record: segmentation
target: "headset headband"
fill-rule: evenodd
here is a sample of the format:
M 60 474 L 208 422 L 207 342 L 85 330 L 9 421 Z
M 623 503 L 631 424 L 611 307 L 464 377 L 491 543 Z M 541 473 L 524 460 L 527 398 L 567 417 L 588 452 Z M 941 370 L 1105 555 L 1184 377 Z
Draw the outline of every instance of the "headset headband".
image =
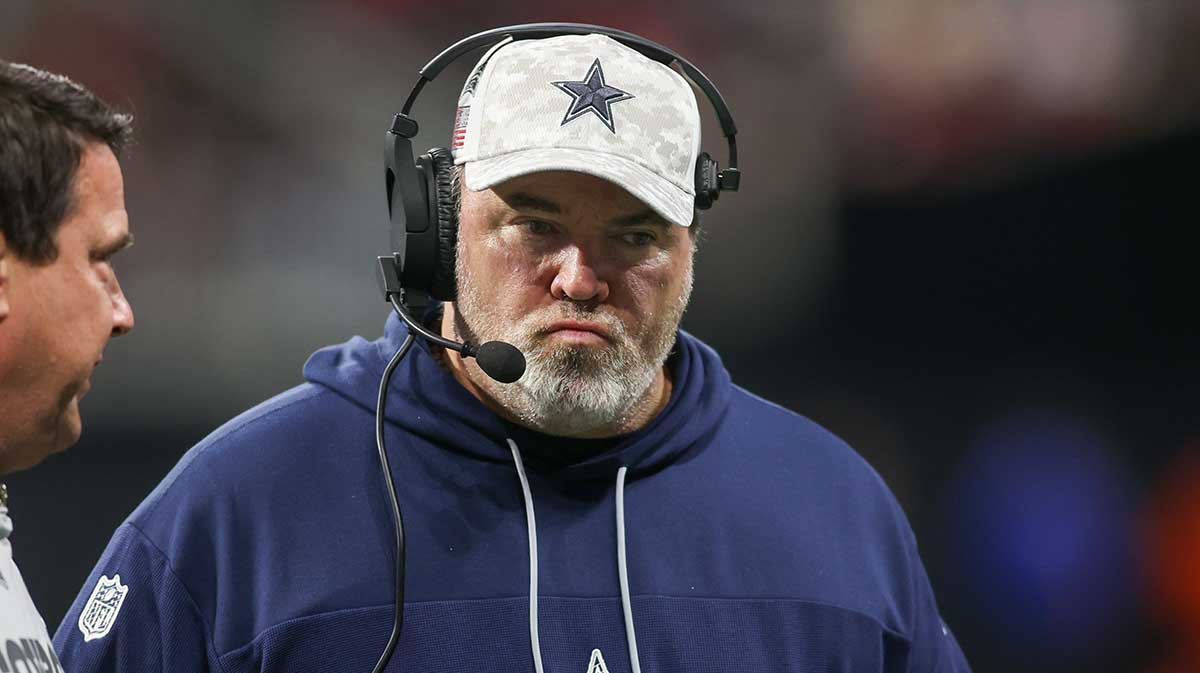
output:
M 441 52 L 419 71 L 419 77 L 402 108 L 401 115 L 407 119 L 416 98 L 426 83 L 436 78 L 444 68 L 468 52 L 507 39 L 538 39 L 563 35 L 601 34 L 611 38 L 637 51 L 646 57 L 669 66 L 678 64 L 687 78 L 697 85 L 704 93 L 715 111 L 728 145 L 728 166 L 717 174 L 717 187 L 724 191 L 737 191 L 740 180 L 740 172 L 737 167 L 736 127 L 727 105 L 717 88 L 705 74 L 678 54 L 664 46 L 631 33 L 602 26 L 576 23 L 552 23 L 514 25 L 487 30 L 462 39 Z M 411 122 L 413 126 L 405 135 L 411 137 L 416 134 L 415 122 Z

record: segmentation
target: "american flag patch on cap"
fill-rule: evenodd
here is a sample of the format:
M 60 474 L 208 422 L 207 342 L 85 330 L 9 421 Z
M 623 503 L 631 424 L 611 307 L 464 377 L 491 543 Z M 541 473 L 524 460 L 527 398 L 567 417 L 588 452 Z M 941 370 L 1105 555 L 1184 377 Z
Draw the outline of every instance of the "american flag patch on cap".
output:
M 461 149 L 464 144 L 467 131 L 467 126 L 469 118 L 470 106 L 461 106 L 457 108 L 452 141 L 452 149 Z

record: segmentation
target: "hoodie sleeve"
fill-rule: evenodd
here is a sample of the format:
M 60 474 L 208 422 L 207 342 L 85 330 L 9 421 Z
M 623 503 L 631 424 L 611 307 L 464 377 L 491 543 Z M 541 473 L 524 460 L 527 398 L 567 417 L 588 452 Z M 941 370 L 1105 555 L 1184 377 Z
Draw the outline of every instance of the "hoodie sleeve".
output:
M 204 620 L 191 596 L 176 576 L 167 559 L 140 530 L 126 522 L 117 531 L 56 632 L 53 643 L 65 670 L 80 673 L 120 672 L 125 673 L 193 673 L 222 672 Z
M 915 537 L 906 525 L 914 596 L 913 639 L 906 671 L 910 673 L 970 673 L 970 668 L 961 649 L 949 628 L 941 619 L 927 574 L 918 554 Z

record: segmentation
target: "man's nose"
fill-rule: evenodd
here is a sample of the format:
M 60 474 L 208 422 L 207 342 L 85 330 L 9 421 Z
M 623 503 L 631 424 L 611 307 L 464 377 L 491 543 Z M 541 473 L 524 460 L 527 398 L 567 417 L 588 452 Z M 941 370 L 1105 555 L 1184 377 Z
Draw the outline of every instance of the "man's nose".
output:
M 605 301 L 609 293 L 608 283 L 601 276 L 594 263 L 590 262 L 583 249 L 577 246 L 573 246 L 564 252 L 565 256 L 551 285 L 551 294 L 557 299 L 568 299 L 574 301 Z
M 128 333 L 135 327 L 135 319 L 133 310 L 131 305 L 127 298 L 118 284 L 116 284 L 112 295 L 113 307 L 113 321 L 112 336 L 120 336 Z

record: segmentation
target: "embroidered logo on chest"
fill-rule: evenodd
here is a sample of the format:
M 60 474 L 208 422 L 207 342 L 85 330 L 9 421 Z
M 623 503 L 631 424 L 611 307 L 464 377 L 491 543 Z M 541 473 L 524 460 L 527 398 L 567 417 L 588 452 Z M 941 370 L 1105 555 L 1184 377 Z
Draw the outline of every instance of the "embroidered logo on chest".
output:
M 85 642 L 103 638 L 109 633 L 118 615 L 130 587 L 121 584 L 119 573 L 110 578 L 106 575 L 102 575 L 80 614 L 78 626 L 84 637 Z
M 591 654 L 591 657 L 585 673 L 609 673 L 604 659 L 599 649 L 594 649 Z

